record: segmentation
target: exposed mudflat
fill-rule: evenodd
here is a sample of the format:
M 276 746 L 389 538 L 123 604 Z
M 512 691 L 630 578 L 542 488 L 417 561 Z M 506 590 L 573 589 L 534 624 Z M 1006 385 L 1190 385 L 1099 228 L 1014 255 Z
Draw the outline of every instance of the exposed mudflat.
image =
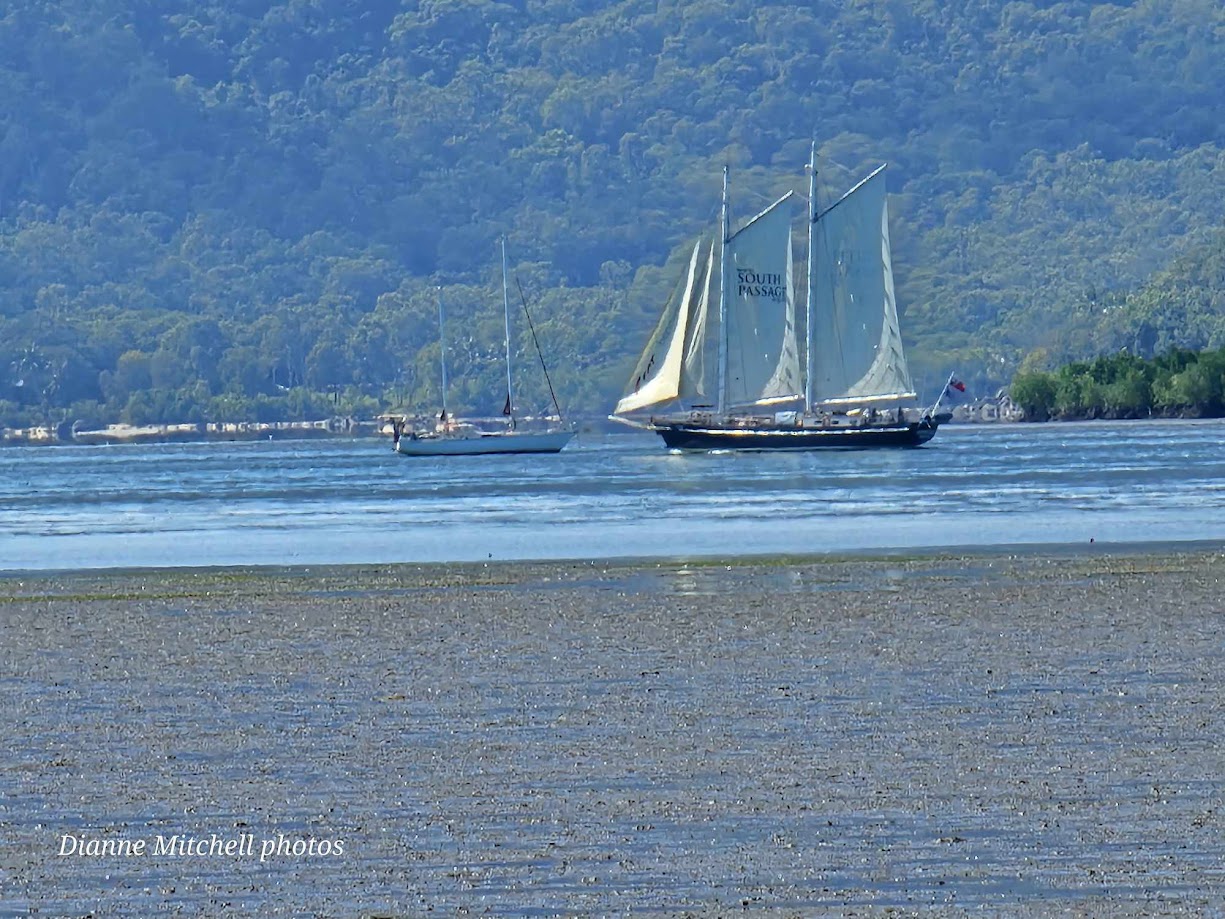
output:
M 421 566 L 92 573 L 0 578 L 0 913 L 11 915 L 219 915 L 224 909 L 263 915 L 752 915 L 787 916 L 921 910 L 938 913 L 1204 915 L 1225 900 L 1225 552 L 1215 547 L 1190 551 L 811 560 L 716 564 Z M 118 847 L 146 841 L 142 854 L 61 855 L 65 835 Z M 232 844 L 229 854 L 152 851 L 174 845 Z

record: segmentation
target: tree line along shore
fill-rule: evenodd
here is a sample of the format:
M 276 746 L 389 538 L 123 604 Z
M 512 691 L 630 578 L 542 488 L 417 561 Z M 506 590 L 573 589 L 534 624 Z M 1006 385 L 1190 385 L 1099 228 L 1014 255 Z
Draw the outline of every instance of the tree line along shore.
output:
M 952 407 L 954 423 L 997 423 L 1115 419 L 1225 417 L 1225 350 L 1198 352 L 1176 349 L 1146 360 L 1128 352 L 1067 364 L 1054 371 L 1022 370 L 1005 390 Z M 0 428 L 0 445 L 110 444 L 119 443 L 218 441 L 390 436 L 390 428 L 383 418 L 360 419 L 349 416 L 335 416 L 313 420 L 262 422 L 192 422 L 142 425 L 118 424 L 90 427 L 78 421 L 19 428 Z M 583 430 L 620 430 L 606 426 L 603 416 L 578 417 L 577 422 Z
M 1128 352 L 1067 364 L 1053 372 L 1031 371 L 1018 373 L 1009 389 L 1010 397 L 1027 420 L 1116 418 L 1127 419 L 1150 417 L 1225 417 L 1225 350 L 1196 352 L 1182 349 L 1174 349 L 1146 361 Z

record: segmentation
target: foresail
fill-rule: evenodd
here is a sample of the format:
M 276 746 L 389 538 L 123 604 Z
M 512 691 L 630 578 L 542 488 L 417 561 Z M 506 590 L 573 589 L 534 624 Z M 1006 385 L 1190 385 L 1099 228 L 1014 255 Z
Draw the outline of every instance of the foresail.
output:
M 701 244 L 701 239 L 693 247 L 685 283 L 679 298 L 671 298 L 637 365 L 627 391 L 614 410 L 614 414 L 624 414 L 677 399 L 680 393 L 682 364 L 685 353 L 686 333 L 697 276 Z
M 791 196 L 791 192 L 769 207 L 728 240 L 726 251 L 726 346 L 727 350 L 726 405 L 765 404 L 799 398 L 802 393 L 791 264 L 791 216 L 784 204 Z
M 915 396 L 902 346 L 893 284 L 883 166 L 818 217 L 812 229 L 814 235 L 812 276 L 813 320 L 810 343 L 813 350 L 813 399 L 819 403 L 904 400 Z
M 711 397 L 707 384 L 705 371 L 708 348 L 708 321 L 710 297 L 715 270 L 715 243 L 711 241 L 705 267 L 698 281 L 697 296 L 690 299 L 691 309 L 682 365 L 679 398 L 682 402 L 691 405 L 709 401 Z

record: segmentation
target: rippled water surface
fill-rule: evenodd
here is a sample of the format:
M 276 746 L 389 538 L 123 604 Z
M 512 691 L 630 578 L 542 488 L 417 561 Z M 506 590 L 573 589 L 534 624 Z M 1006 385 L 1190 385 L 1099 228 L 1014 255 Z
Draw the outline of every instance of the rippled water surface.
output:
M 652 435 L 583 435 L 559 456 L 408 458 L 395 455 L 385 440 L 23 448 L 0 450 L 0 569 L 64 568 L 687 556 L 999 545 L 1220 539 L 1225 536 L 1225 422 L 1218 420 L 946 427 L 928 447 L 919 450 L 776 453 L 671 454 Z

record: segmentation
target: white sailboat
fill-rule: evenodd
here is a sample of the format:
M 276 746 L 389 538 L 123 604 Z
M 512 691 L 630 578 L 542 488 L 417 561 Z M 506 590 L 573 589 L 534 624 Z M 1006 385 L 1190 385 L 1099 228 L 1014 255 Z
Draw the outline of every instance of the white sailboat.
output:
M 792 274 L 790 192 L 734 232 L 730 231 L 727 169 L 724 173 L 719 269 L 715 271 L 714 244 L 701 268 L 701 240 L 692 251 L 682 295 L 670 301 L 611 419 L 657 431 L 671 449 L 810 449 L 828 447 L 912 447 L 928 442 L 948 416 L 918 408 L 902 344 L 894 295 L 883 165 L 823 211 L 817 207 L 815 144 L 809 178 L 807 294 L 803 368 L 800 364 Z M 717 375 L 712 387 L 704 369 L 712 338 L 717 345 Z M 720 306 L 712 322 L 708 306 L 714 296 Z
M 517 414 L 513 392 L 511 329 L 505 238 L 501 242 L 506 383 L 507 394 L 503 412 L 507 426 L 489 430 L 475 423 L 459 419 L 448 412 L 445 319 L 442 294 L 439 288 L 439 334 L 441 358 L 442 407 L 436 423 L 432 428 L 423 430 L 413 427 L 405 415 L 388 416 L 392 425 L 394 450 L 407 457 L 503 454 L 559 453 L 575 435 L 573 429 L 563 426 L 560 410 L 545 368 L 545 374 L 553 400 L 555 415 L 547 419 L 542 429 L 523 427 Z

